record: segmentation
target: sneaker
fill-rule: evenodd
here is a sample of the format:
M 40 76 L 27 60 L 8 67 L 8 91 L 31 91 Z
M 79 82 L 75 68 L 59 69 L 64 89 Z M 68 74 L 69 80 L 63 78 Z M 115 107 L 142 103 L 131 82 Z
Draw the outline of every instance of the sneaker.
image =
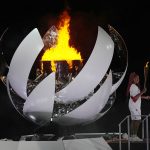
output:
M 129 134 L 125 133 L 123 134 L 122 135 L 122 139 L 127 140 L 128 140 L 128 135 Z
M 142 139 L 137 136 L 136 136 L 132 139 L 135 141 L 140 141 L 138 142 L 144 141 Z
M 129 141 L 135 141 L 135 138 L 131 136 L 130 138 L 129 136 Z
M 129 140 L 135 142 L 135 141 L 139 141 L 140 142 L 144 140 L 140 139 L 137 135 L 131 135 L 133 136 L 129 137 Z

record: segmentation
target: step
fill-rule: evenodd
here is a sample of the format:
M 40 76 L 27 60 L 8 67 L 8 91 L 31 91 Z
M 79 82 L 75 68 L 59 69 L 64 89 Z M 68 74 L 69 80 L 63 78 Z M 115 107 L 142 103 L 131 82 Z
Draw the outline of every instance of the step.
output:
M 136 141 L 132 142 L 131 140 L 130 145 L 130 150 L 147 150 L 147 142 L 148 141 L 144 140 L 141 142 Z M 119 140 L 115 140 L 111 141 L 107 141 L 107 142 L 112 149 L 113 150 L 120 150 L 119 147 Z M 128 141 L 126 140 L 122 140 L 121 145 L 121 150 L 128 150 L 129 149 L 128 145 Z M 150 147 L 150 142 L 149 144 L 149 149 Z

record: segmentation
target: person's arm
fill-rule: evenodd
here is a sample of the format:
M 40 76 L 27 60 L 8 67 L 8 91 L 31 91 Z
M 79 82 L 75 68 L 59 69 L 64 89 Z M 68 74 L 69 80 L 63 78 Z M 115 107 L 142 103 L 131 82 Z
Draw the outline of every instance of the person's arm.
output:
M 146 91 L 146 89 L 143 90 L 138 94 L 134 96 L 131 96 L 132 99 L 135 103 L 138 99 L 138 98 L 143 95 Z M 141 98 L 142 98 L 143 97 L 141 97 Z
M 141 99 L 150 100 L 150 96 L 141 96 Z

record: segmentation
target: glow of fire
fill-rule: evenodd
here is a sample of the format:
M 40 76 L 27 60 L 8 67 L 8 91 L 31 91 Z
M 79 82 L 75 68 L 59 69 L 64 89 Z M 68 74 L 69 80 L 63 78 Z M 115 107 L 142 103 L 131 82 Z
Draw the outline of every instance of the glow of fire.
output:
M 60 22 L 58 28 L 58 37 L 56 46 L 52 47 L 51 48 L 46 50 L 42 57 L 42 61 L 51 61 L 52 71 L 56 71 L 55 61 L 60 61 L 64 60 L 68 62 L 69 68 L 72 68 L 72 60 L 78 60 L 82 61 L 82 59 L 79 51 L 78 53 L 77 50 L 73 47 L 69 46 L 69 41 L 70 37 L 69 33 L 70 17 L 67 11 L 64 11 L 62 15 L 61 14 Z
M 147 62 L 145 66 L 147 69 L 148 67 L 149 62 Z
M 146 88 L 147 76 L 148 78 L 149 65 L 148 67 L 149 62 L 147 62 L 144 67 L 144 88 Z

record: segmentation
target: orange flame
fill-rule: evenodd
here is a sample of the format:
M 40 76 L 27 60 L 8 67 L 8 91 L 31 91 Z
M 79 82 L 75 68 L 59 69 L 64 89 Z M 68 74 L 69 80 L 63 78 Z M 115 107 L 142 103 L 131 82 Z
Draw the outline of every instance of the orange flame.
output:
M 147 78 L 148 77 L 149 65 L 148 67 L 149 62 L 147 62 L 144 67 L 144 88 L 146 88 Z
M 149 62 L 147 62 L 145 66 L 147 69 L 148 67 Z
M 72 68 L 72 60 L 78 60 L 82 61 L 82 59 L 79 51 L 78 53 L 77 50 L 69 45 L 69 41 L 70 37 L 69 33 L 70 17 L 67 11 L 64 11 L 62 15 L 61 14 L 60 22 L 58 28 L 58 34 L 57 43 L 55 47 L 51 47 L 51 48 L 46 50 L 42 57 L 42 61 L 51 61 L 52 71 L 56 71 L 55 61 L 60 61 L 64 60 L 68 62 L 69 68 Z

